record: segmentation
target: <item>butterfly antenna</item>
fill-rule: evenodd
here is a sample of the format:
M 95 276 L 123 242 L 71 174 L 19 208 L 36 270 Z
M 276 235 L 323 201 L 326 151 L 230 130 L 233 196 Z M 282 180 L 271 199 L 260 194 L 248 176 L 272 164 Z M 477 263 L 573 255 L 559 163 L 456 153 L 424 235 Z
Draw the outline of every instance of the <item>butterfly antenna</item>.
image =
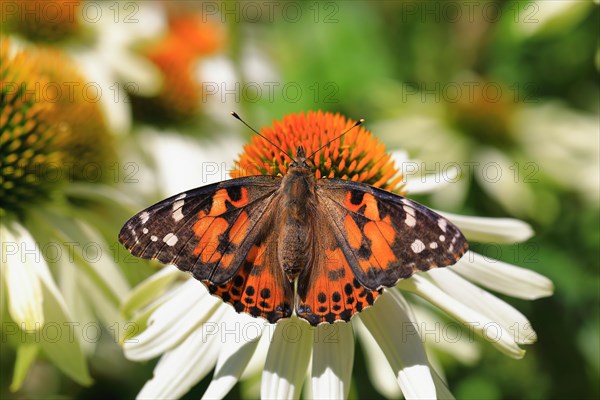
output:
M 337 140 L 350 131 L 356 127 L 362 124 L 365 120 L 364 118 L 360 118 L 354 125 L 336 137 L 320 147 L 315 151 L 308 156 L 307 155 L 307 159 L 309 159 L 315 154 L 322 149 L 327 146 L 331 143 Z
M 231 115 L 240 121 L 251 130 L 258 135 L 264 139 L 272 145 L 278 149 L 287 157 L 291 160 L 294 161 L 294 159 L 284 150 L 279 146 L 260 133 L 255 129 L 245 122 L 236 112 L 232 111 Z

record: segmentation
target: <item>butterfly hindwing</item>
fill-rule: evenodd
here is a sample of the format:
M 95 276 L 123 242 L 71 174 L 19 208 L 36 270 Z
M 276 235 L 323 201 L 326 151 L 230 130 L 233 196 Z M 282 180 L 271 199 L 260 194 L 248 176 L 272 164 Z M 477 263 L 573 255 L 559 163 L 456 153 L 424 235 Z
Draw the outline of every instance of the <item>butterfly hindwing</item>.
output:
M 433 211 L 409 199 L 362 183 L 336 179 L 320 179 L 317 186 L 320 202 L 326 210 L 324 215 L 335 236 L 337 241 L 357 280 L 366 288 L 374 290 L 393 286 L 401 279 L 410 277 L 414 272 L 453 264 L 461 258 L 468 248 L 466 240 L 458 228 L 446 219 Z
M 279 265 L 277 254 L 278 241 L 277 236 L 278 231 L 270 224 L 269 229 L 259 238 L 255 242 L 248 253 L 242 266 L 230 281 L 222 285 L 207 285 L 211 293 L 218 295 L 231 304 L 237 312 L 246 312 L 253 316 L 262 317 L 273 323 L 282 318 L 291 317 L 293 305 L 293 285 L 288 281 Z
M 327 225 L 325 214 L 321 210 L 316 218 L 319 222 L 319 233 L 318 238 L 313 244 L 316 249 L 314 260 L 299 276 L 297 290 L 297 315 L 307 321 L 314 326 L 324 322 L 332 323 L 338 320 L 348 321 L 354 313 L 359 312 L 364 308 L 373 304 L 376 297 L 380 294 L 382 290 L 371 290 L 364 287 L 356 278 L 347 258 L 337 240 L 332 226 Z
M 185 192 L 162 201 L 137 214 L 126 223 L 119 234 L 119 240 L 133 255 L 148 259 L 157 259 L 162 262 L 175 264 L 181 270 L 191 272 L 196 279 L 220 285 L 229 281 L 247 259 L 250 252 L 261 232 L 268 223 L 266 213 L 281 182 L 280 178 L 268 176 L 255 176 L 229 180 Z

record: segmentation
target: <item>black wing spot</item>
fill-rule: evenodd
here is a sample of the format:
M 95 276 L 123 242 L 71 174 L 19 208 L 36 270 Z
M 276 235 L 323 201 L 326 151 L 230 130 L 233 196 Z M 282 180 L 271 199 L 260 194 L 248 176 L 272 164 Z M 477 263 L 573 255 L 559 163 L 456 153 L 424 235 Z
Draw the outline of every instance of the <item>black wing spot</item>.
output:
M 349 296 L 350 295 L 353 293 L 353 288 L 351 284 L 349 283 L 348 283 L 344 286 L 344 290 L 345 294 Z
M 341 296 L 339 292 L 338 293 L 337 291 L 332 294 L 332 300 L 335 302 L 339 302 L 341 300 Z
M 242 195 L 241 186 L 231 186 L 226 188 L 227 194 L 230 199 L 235 202 L 239 201 L 242 197 Z
M 365 192 L 356 190 L 351 190 L 351 195 L 350 200 L 351 204 L 356 205 L 362 204 L 364 196 Z

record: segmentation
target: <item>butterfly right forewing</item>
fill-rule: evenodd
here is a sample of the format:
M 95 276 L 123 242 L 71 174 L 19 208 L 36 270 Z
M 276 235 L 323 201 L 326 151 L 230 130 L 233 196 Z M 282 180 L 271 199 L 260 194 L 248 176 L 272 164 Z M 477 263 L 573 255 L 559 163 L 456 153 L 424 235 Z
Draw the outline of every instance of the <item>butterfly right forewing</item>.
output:
M 234 179 L 203 187 L 179 194 L 158 203 L 137 214 L 126 223 L 119 234 L 119 240 L 133 255 L 148 259 L 156 259 L 162 262 L 175 264 L 181 270 L 191 272 L 197 280 L 204 280 L 218 285 L 229 281 L 245 261 L 261 230 L 268 229 L 270 214 L 266 212 L 275 197 L 282 179 L 269 176 L 255 176 Z

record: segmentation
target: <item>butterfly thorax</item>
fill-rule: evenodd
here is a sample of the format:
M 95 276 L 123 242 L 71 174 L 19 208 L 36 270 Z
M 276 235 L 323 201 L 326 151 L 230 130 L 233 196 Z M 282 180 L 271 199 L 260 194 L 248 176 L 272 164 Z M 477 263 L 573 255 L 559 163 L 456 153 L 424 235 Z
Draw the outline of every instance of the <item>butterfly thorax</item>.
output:
M 313 234 L 312 230 L 316 207 L 316 180 L 311 170 L 307 165 L 303 148 L 299 146 L 296 159 L 291 165 L 281 184 L 282 200 L 281 208 L 284 212 L 284 216 L 281 221 L 282 227 L 281 234 L 279 238 L 278 253 L 279 262 L 290 282 L 294 281 L 299 274 L 310 261 L 311 257 L 310 251 L 311 247 L 309 241 Z

